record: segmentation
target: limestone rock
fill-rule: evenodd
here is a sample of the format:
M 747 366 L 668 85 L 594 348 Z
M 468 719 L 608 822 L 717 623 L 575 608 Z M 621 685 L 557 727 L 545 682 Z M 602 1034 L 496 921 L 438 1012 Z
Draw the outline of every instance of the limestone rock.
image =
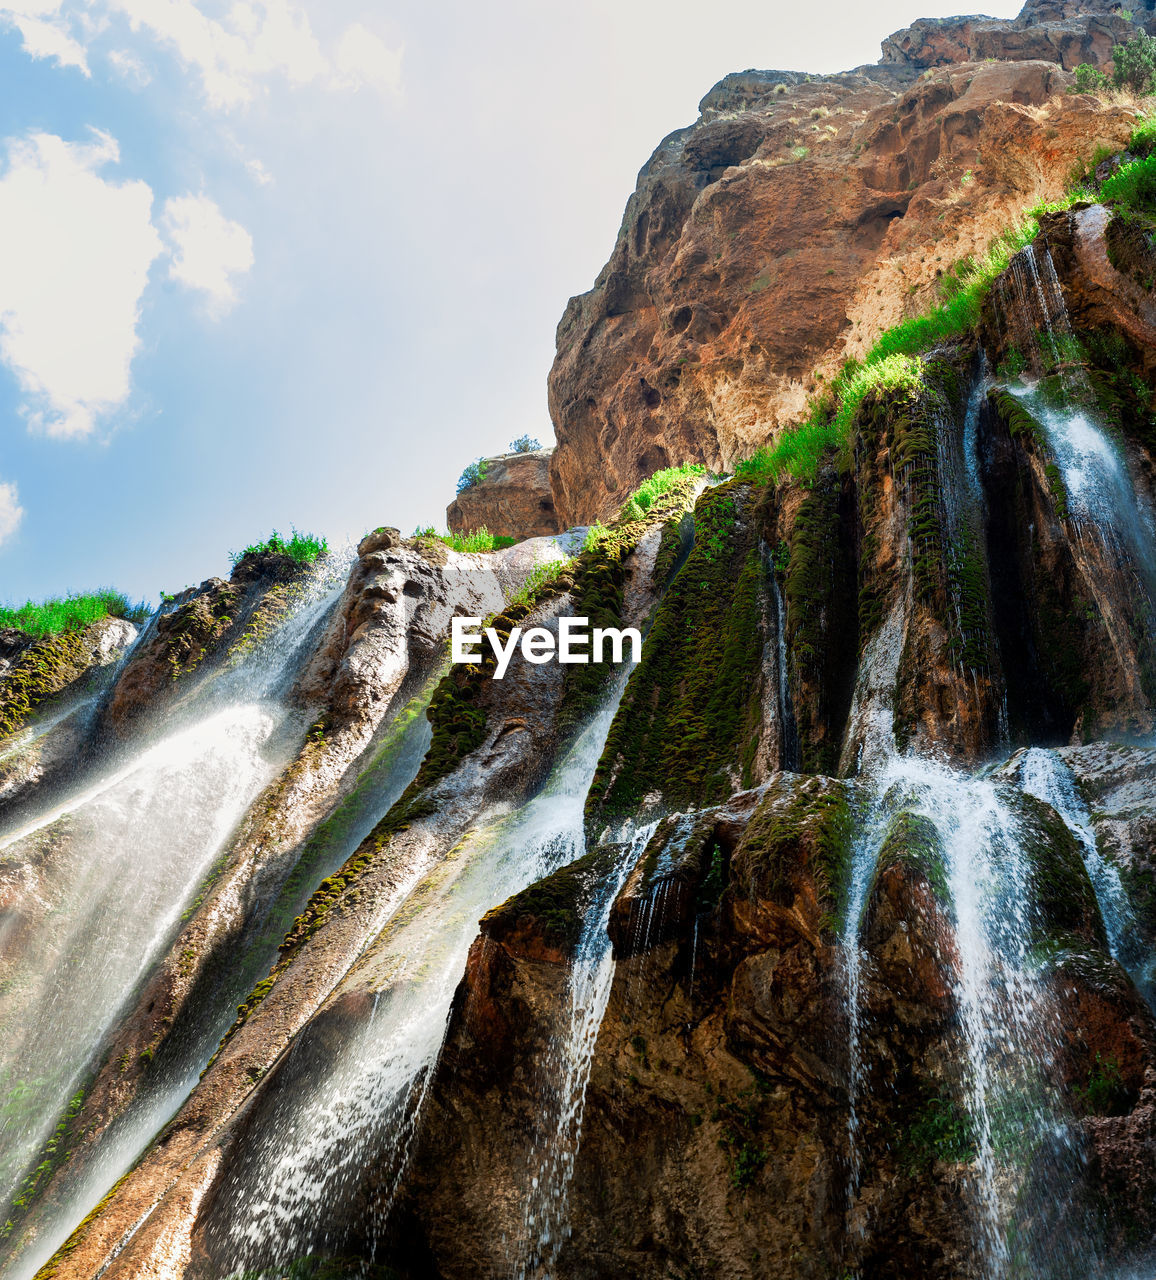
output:
M 481 482 L 461 492 L 447 508 L 448 529 L 456 533 L 466 533 L 483 527 L 496 536 L 519 539 L 558 533 L 561 528 L 555 508 L 550 481 L 550 461 L 554 449 L 545 448 L 530 452 L 506 454 L 484 460 L 485 472 Z
M 588 293 L 570 300 L 557 332 L 557 353 L 548 384 L 558 444 L 550 461 L 554 501 L 564 526 L 605 518 L 648 473 L 686 460 L 725 470 L 793 422 L 846 357 L 861 356 L 881 330 L 935 302 L 938 277 L 966 255 L 981 253 L 1029 204 L 1060 195 L 1072 165 L 1103 142 L 1125 144 L 1135 122 L 1132 110 L 1064 92 L 1071 80 L 1053 46 L 1015 55 L 1028 60 L 956 63 L 920 76 L 906 62 L 835 76 L 807 78 L 789 72 L 748 72 L 726 78 L 702 100 L 698 122 L 667 137 L 642 169 L 609 261 Z

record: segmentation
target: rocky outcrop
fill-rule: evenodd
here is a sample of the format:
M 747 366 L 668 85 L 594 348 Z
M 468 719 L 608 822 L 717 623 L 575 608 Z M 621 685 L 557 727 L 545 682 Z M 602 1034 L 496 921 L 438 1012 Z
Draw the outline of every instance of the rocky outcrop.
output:
M 608 668 L 590 668 L 566 677 L 556 664 L 534 665 L 517 660 L 499 683 L 486 668 L 459 668 L 439 686 L 430 705 L 433 740 L 414 781 L 329 876 L 314 862 L 297 882 L 320 885 L 289 923 L 271 972 L 254 986 L 195 1092 L 101 1213 L 85 1225 L 59 1261 L 57 1275 L 79 1274 L 103 1264 L 124 1232 L 139 1219 L 139 1203 L 159 1201 L 158 1211 L 109 1264 L 107 1275 L 135 1275 L 154 1266 L 172 1229 L 192 1234 L 193 1260 L 212 1275 L 215 1252 L 231 1243 L 214 1224 L 213 1206 L 229 1203 L 230 1189 L 261 1151 L 247 1146 L 247 1135 L 278 1103 L 279 1091 L 304 1063 L 325 1063 L 359 1032 L 375 1006 L 371 996 L 392 969 L 394 924 L 376 935 L 406 895 L 440 879 L 439 869 L 481 816 L 498 804 L 507 806 L 540 787 L 555 754 L 604 689 Z M 336 691 L 349 690 L 372 671 L 387 679 L 400 663 L 387 655 L 390 637 L 418 648 L 439 607 L 482 607 L 481 601 L 428 591 L 431 580 L 450 581 L 465 568 L 482 580 L 507 553 L 475 558 L 429 547 L 436 573 L 413 543 L 400 545 L 396 530 L 379 530 L 364 542 L 347 591 L 300 687 L 310 689 L 323 679 Z M 692 476 L 639 520 L 617 524 L 602 548 L 586 553 L 533 599 L 506 608 L 493 622 L 504 635 L 515 622 L 555 627 L 563 613 L 616 618 L 619 625 L 643 623 L 655 600 L 651 580 L 670 559 L 658 557 L 665 524 L 677 529 L 695 484 Z M 281 795 L 254 806 L 259 832 L 270 810 L 283 822 Z M 364 663 L 340 656 L 338 638 L 375 656 Z M 283 1050 L 297 1043 L 306 1046 L 289 1067 Z M 414 598 L 427 601 L 428 614 L 408 612 Z M 190 1219 L 207 1187 L 203 1218 Z M 364 689 L 358 699 L 372 704 Z
M 41 639 L 35 639 L 16 629 L 0 630 L 0 742 L 7 738 L 23 726 L 35 712 L 50 703 L 60 706 L 78 694 L 96 689 L 96 673 L 116 661 L 137 637 L 138 627 L 124 619 L 107 616 L 81 629 Z
M 1020 15 L 1013 21 L 971 16 L 940 19 L 922 19 L 882 41 L 883 63 L 921 69 L 989 59 L 1015 61 L 1041 60 L 1054 62 L 1070 71 L 1084 62 L 1098 67 L 1110 62 L 1112 48 L 1153 23 L 1153 10 L 1138 4 L 1131 19 L 1124 17 L 1114 0 L 1083 0 L 1055 3 L 1051 0 L 1029 0 Z
M 447 525 L 452 532 L 465 534 L 485 527 L 492 535 L 520 539 L 559 533 L 563 527 L 556 513 L 550 480 L 550 463 L 554 449 L 546 448 L 527 452 L 506 454 L 482 460 L 484 474 L 479 482 L 461 491 L 447 509 Z
M 611 258 L 590 292 L 570 301 L 557 332 L 557 354 L 548 385 L 558 443 L 551 462 L 554 502 L 563 524 L 588 522 L 612 509 L 645 475 L 668 464 L 694 460 L 724 470 L 791 424 L 847 357 L 860 357 L 882 329 L 926 308 L 954 262 L 979 253 L 1029 206 L 1061 194 L 1072 166 L 1098 144 L 1125 143 L 1136 118 L 1129 109 L 1066 93 L 1072 60 L 1101 62 L 1132 24 L 1107 14 L 1062 19 L 1063 39 L 1035 5 L 1014 24 L 968 19 L 922 24 L 887 43 L 889 62 L 848 75 L 813 78 L 786 72 L 746 72 L 723 79 L 701 102 L 698 122 L 666 138 L 641 171 Z M 951 64 L 916 73 L 915 66 L 943 58 Z
M 956 1091 L 958 956 L 926 836 L 917 819 L 896 817 L 864 908 L 861 1061 L 855 1141 L 865 1171 L 849 1216 L 845 958 L 831 928 L 832 894 L 865 791 L 819 779 L 784 774 L 695 818 L 692 834 L 676 820 L 661 827 L 616 901 L 610 921 L 619 963 L 591 1066 L 568 1203 L 569 1233 L 555 1238 L 551 1274 L 579 1277 L 719 1273 L 737 1276 L 975 1275 L 970 1223 L 958 1207 L 977 1193 Z M 483 921 L 457 1000 L 402 1203 L 395 1208 L 390 1257 L 406 1276 L 485 1277 L 508 1274 L 513 1260 L 541 1258 L 543 1218 L 525 1218 L 544 1077 L 557 1070 L 558 1013 L 567 1006 L 567 914 L 581 909 L 583 881 L 575 869 L 535 887 Z M 1055 987 L 1067 1046 L 1055 1066 L 1076 1097 L 1105 1061 L 1120 1064 L 1119 1092 L 1080 1104 L 1109 1111 L 1084 1122 L 1099 1156 L 1091 1181 L 1111 1194 L 1150 1142 L 1151 1102 L 1147 1083 L 1156 1062 L 1156 1025 L 1123 974 L 1101 956 L 1066 968 Z M 622 855 L 610 846 L 588 858 Z M 1128 1194 L 1145 1194 L 1133 1176 Z
M 194 676 L 202 679 L 226 655 L 246 652 L 263 638 L 302 596 L 310 568 L 279 552 L 249 553 L 236 563 L 228 581 L 214 577 L 173 597 L 161 611 L 147 637 L 117 679 L 103 712 L 103 721 L 113 733 L 122 737 L 145 716 L 155 720 L 169 701 L 186 690 Z
M 34 789 L 43 795 L 54 780 L 67 774 L 87 748 L 90 728 L 90 712 L 139 634 L 136 626 L 125 619 L 106 617 L 79 630 L 37 640 L 13 628 L 0 632 L 0 813 L 13 815 Z

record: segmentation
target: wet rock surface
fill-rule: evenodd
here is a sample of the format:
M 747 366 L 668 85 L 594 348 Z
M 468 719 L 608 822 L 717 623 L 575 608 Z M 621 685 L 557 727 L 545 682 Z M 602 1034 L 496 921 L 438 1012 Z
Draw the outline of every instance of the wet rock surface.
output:
M 1153 13 L 1058 1 L 1029 5 L 1017 20 L 923 20 L 885 42 L 883 64 L 833 78 L 758 71 L 727 77 L 645 166 L 610 264 L 563 318 L 551 388 L 559 448 L 510 459 L 451 507 L 451 527 L 540 534 L 504 552 L 471 556 L 384 525 L 362 540 L 347 577 L 319 595 L 292 565 L 253 557 L 173 602 L 121 671 L 102 717 L 123 742 L 155 743 L 167 717 L 278 651 L 280 726 L 266 743 L 269 767 L 157 955 L 118 1008 L 6 1234 L 12 1258 L 70 1237 L 40 1274 L 47 1276 L 381 1275 L 391 1280 L 698 1276 L 970 1280 L 1146 1274 L 1156 1250 L 1156 727 L 1156 662 L 1142 529 L 1156 494 L 1150 246 L 1098 203 L 1044 217 L 1037 244 L 1013 257 L 975 328 L 928 351 L 857 403 L 847 441 L 806 476 L 681 477 L 644 512 L 554 538 L 555 524 L 606 517 L 643 476 L 686 457 L 723 468 L 793 418 L 821 374 L 931 295 L 938 269 L 980 246 L 1022 206 L 1057 190 L 1094 141 L 1122 147 L 1135 122 L 1129 107 L 1065 93 L 1075 61 L 1096 62 Z M 501 637 L 575 616 L 647 632 L 634 673 L 516 661 L 498 682 L 490 659 L 442 673 L 453 615 L 487 616 Z M 0 849 L 0 1014 L 27 997 L 6 973 L 61 915 L 57 873 L 93 845 L 68 814 Z M 171 1088 L 171 1104 L 109 1181 L 71 1212 L 123 1117 Z M 518 594 L 528 572 L 549 560 L 555 568 L 529 597 Z M 0 634 L 0 662 L 20 663 L 23 643 Z M 543 509 L 548 464 L 558 513 Z

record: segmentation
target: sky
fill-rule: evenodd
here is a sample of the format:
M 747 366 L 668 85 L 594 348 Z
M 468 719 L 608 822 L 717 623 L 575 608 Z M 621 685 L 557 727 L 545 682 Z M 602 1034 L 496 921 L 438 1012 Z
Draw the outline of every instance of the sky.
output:
M 0 604 L 110 585 L 146 602 L 229 570 L 229 552 L 294 526 L 341 543 L 380 525 L 441 527 L 462 467 L 524 434 L 552 443 L 545 391 L 557 325 L 569 296 L 586 291 L 609 256 L 636 174 L 664 135 L 695 120 L 699 99 L 727 73 L 752 67 L 830 72 L 877 60 L 879 40 L 930 10 L 938 17 L 975 8 L 930 0 L 828 0 L 819 8 L 774 0 L 472 0 L 0 0 Z M 987 13 L 1010 18 L 1020 5 L 988 1 Z

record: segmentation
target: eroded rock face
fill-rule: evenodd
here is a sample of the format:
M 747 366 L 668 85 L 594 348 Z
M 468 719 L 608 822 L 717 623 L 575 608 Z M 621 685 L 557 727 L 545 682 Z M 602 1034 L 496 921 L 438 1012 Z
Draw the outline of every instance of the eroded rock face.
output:
M 1109 0 L 1030 0 L 1014 21 L 971 16 L 940 19 L 922 19 L 882 41 L 883 63 L 925 69 L 954 63 L 979 62 L 989 58 L 1014 61 L 1039 60 L 1053 61 L 1070 71 L 1083 62 L 1098 66 L 1110 61 L 1113 44 L 1124 42 L 1152 22 L 1152 11 L 1146 5 L 1137 5 L 1131 21 L 1120 15 L 1120 7 Z
M 550 479 L 550 461 L 554 449 L 546 448 L 530 452 L 506 454 L 484 460 L 485 472 L 481 482 L 461 492 L 447 508 L 447 525 L 455 533 L 465 533 L 485 527 L 493 535 L 520 539 L 558 533 L 563 527 L 556 513 Z
M 245 555 L 236 565 L 228 581 L 214 577 L 179 594 L 156 619 L 144 640 L 120 674 L 103 711 L 103 722 L 113 734 L 121 738 L 147 720 L 156 720 L 164 706 L 189 686 L 192 677 L 203 677 L 236 646 L 254 643 L 288 612 L 293 601 L 293 588 L 308 572 L 306 568 L 283 554 L 267 553 Z
M 842 76 L 807 78 L 789 72 L 748 72 L 728 77 L 703 99 L 699 121 L 667 137 L 642 170 L 611 258 L 590 292 L 571 300 L 558 328 L 557 354 L 548 385 L 558 443 L 551 462 L 554 499 L 562 524 L 585 523 L 608 513 L 642 478 L 662 466 L 693 460 L 724 470 L 799 417 L 805 403 L 848 356 L 861 356 L 881 330 L 933 303 L 937 279 L 963 256 L 978 254 L 1030 204 L 1060 195 L 1072 164 L 1100 142 L 1124 144 L 1135 122 L 1131 111 L 1065 93 L 1071 60 L 1101 62 L 1131 24 L 1110 15 L 1064 19 L 1074 33 L 1061 38 L 1030 6 L 1016 25 L 967 19 L 917 25 L 894 46 L 895 61 Z M 924 58 L 951 63 L 919 76 L 913 68 Z
M 846 962 L 827 915 L 840 829 L 869 793 L 853 785 L 783 774 L 684 825 L 678 818 L 663 822 L 613 906 L 610 926 L 618 962 L 591 1066 L 562 1239 L 549 1271 L 563 1277 L 713 1273 L 737 1276 L 979 1276 L 972 1209 L 979 1191 L 965 1131 L 949 1118 L 961 1085 L 960 968 L 952 912 L 941 904 L 932 850 L 918 821 L 900 816 L 891 829 L 863 912 L 856 1140 L 861 1172 L 849 1213 Z M 581 905 L 599 860 L 622 858 L 622 845 L 598 848 L 587 860 L 490 913 L 470 954 L 402 1201 L 395 1205 L 389 1257 L 405 1276 L 496 1277 L 534 1257 L 544 1217 L 526 1217 L 543 1121 L 534 1108 L 548 1106 L 568 1004 L 567 961 L 577 936 L 565 923 Z M 1156 1048 L 1156 1022 L 1121 969 L 1084 949 L 1059 964 L 1050 988 L 1060 1037 L 1052 1082 L 1074 1100 L 1092 1156 L 1085 1195 L 1119 1197 L 1118 1230 L 1145 1217 Z M 1050 1218 L 1047 1189 L 1023 1246 L 1045 1251 L 1078 1222 L 1084 1200 L 1070 1200 L 1068 1224 Z M 1084 1091 L 1107 1061 L 1118 1066 L 1111 1097 Z M 1037 1170 L 1027 1168 L 1019 1195 L 1030 1204 Z
M 56 780 L 67 775 L 90 746 L 90 711 L 138 634 L 138 627 L 125 619 L 106 617 L 77 632 L 71 632 L 37 641 L 16 630 L 0 631 L 0 812 L 10 816 L 37 789 L 43 792 Z

